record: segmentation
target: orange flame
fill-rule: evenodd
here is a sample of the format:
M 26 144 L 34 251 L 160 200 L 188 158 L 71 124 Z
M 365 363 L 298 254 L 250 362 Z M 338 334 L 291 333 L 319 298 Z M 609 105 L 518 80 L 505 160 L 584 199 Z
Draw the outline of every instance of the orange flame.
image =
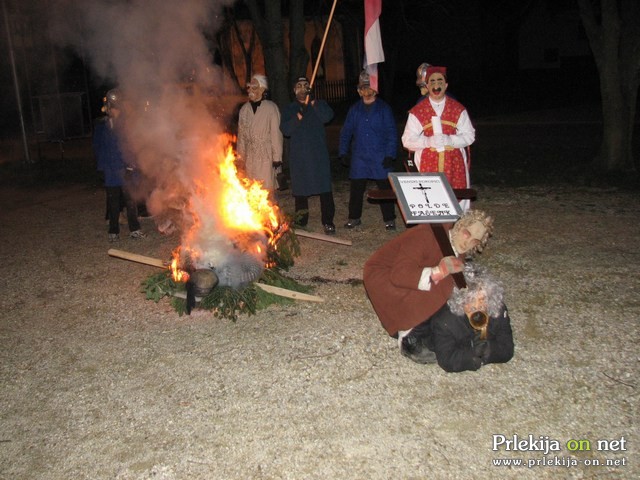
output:
M 235 164 L 236 158 L 232 144 L 236 138 L 231 135 L 224 135 L 217 140 L 222 141 L 222 148 L 207 152 L 208 170 L 197 183 L 197 191 L 191 201 L 190 209 L 193 219 L 188 233 L 183 240 L 183 245 L 174 252 L 174 262 L 172 262 L 172 270 L 175 281 L 188 281 L 188 273 L 179 269 L 180 257 L 188 254 L 194 262 L 199 255 L 199 251 L 195 246 L 201 239 L 211 237 L 210 227 L 212 222 L 205 221 L 205 216 L 210 215 L 216 218 L 214 225 L 216 235 L 225 235 L 234 248 L 238 248 L 266 261 L 267 247 L 276 248 L 276 243 L 288 229 L 288 224 L 284 221 L 278 206 L 273 204 L 269 197 L 269 191 L 262 188 L 261 182 L 242 177 Z M 274 265 L 266 265 L 267 269 Z
M 233 149 L 230 144 L 226 150 L 226 154 L 220 166 L 220 176 L 226 189 L 221 207 L 221 212 L 227 226 L 240 231 L 260 231 L 266 228 L 276 230 L 279 224 L 277 206 L 272 205 L 268 197 L 269 192 L 263 189 L 260 182 L 238 177 Z
M 185 271 L 179 268 L 180 254 L 180 248 L 178 248 L 172 252 L 173 256 L 170 268 L 172 273 L 172 277 L 175 282 L 187 282 L 189 278 L 189 274 Z

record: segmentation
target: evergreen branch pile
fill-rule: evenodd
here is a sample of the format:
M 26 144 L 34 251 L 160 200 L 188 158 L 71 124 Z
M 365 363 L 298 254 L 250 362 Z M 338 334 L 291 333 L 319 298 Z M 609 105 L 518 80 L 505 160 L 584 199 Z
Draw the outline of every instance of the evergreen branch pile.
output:
M 211 311 L 216 318 L 223 318 L 236 321 L 239 315 L 244 314 L 253 315 L 258 310 L 273 304 L 291 304 L 294 300 L 267 292 L 252 283 L 242 289 L 218 286 L 214 288 L 206 295 L 201 298 L 196 307 Z M 312 287 L 300 284 L 282 273 L 294 265 L 294 258 L 300 255 L 300 249 L 298 240 L 293 230 L 287 229 L 286 231 L 277 233 L 280 237 L 277 242 L 277 248 L 270 245 L 267 252 L 267 262 L 270 267 L 264 270 L 259 280 L 262 283 L 308 294 Z M 171 296 L 171 304 L 175 311 L 181 316 L 187 312 L 186 301 L 186 287 L 185 283 L 173 281 L 170 269 L 151 276 L 143 282 L 143 291 L 146 295 L 146 299 L 158 302 L 166 296 Z

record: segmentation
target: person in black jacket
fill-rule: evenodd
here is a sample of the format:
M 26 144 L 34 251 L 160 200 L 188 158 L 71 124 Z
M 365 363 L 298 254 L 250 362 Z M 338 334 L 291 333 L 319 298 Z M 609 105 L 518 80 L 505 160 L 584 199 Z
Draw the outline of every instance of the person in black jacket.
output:
M 448 302 L 431 317 L 429 321 L 418 327 L 430 330 L 426 335 L 421 335 L 422 340 L 403 353 L 412 360 L 421 363 L 438 363 L 446 372 L 458 372 L 470 370 L 477 370 L 487 363 L 506 363 L 513 357 L 514 347 L 510 318 L 504 300 L 504 288 L 486 270 L 478 265 L 467 263 L 464 270 L 467 288 L 461 289 L 455 288 Z

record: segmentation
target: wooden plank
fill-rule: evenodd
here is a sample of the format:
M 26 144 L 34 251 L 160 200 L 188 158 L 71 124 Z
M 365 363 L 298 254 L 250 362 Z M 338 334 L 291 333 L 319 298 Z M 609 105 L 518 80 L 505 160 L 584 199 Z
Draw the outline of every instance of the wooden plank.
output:
M 324 302 L 323 298 L 317 296 L 304 293 L 282 288 L 255 282 L 254 285 L 267 292 L 276 295 L 296 300 L 315 302 L 320 303 Z M 182 291 L 172 292 L 172 296 L 183 299 L 187 299 L 187 293 Z M 197 303 L 203 298 L 199 296 L 194 296 Z
M 108 254 L 113 257 L 124 259 L 144 264 L 161 268 L 169 268 L 169 265 L 164 263 L 162 260 L 133 253 L 120 250 L 116 249 L 109 249 Z
M 267 292 L 277 295 L 297 300 L 301 300 L 320 303 L 325 301 L 323 298 L 317 296 L 295 291 L 261 283 L 257 282 L 253 284 Z
M 334 243 L 346 245 L 351 246 L 353 241 L 349 240 L 343 239 L 330 235 L 321 234 L 298 229 L 293 231 L 297 236 L 319 240 Z

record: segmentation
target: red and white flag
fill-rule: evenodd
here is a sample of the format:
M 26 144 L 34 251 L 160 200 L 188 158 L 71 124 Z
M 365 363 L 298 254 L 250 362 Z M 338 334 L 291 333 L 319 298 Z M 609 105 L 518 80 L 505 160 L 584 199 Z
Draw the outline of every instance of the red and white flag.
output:
M 384 53 L 382 45 L 380 25 L 379 19 L 382 7 L 382 0 L 364 0 L 365 21 L 364 36 L 364 44 L 365 50 L 364 67 L 370 75 L 370 84 L 372 89 L 378 92 L 378 77 L 377 64 L 385 61 Z

